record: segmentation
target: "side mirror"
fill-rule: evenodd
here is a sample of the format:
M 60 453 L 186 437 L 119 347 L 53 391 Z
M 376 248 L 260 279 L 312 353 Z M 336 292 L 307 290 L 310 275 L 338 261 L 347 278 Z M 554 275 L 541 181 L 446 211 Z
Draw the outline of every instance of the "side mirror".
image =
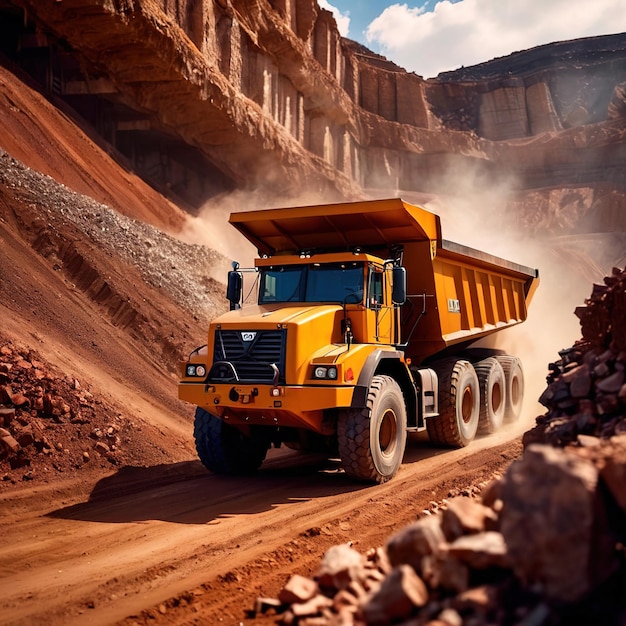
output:
M 240 308 L 240 303 L 242 292 L 242 275 L 236 271 L 228 271 L 227 289 L 226 296 L 230 303 L 230 309 L 232 310 Z
M 403 305 L 406 301 L 407 296 L 406 291 L 407 290 L 406 283 L 406 269 L 401 266 L 394 266 L 392 269 L 392 300 L 395 305 Z

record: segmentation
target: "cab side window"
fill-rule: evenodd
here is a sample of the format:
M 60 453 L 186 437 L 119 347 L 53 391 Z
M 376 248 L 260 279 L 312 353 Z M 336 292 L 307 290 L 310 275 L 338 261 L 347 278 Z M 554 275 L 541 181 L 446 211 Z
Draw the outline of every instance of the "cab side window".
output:
M 368 308 L 379 308 L 383 303 L 383 274 L 381 271 L 377 271 L 375 268 L 371 268 L 370 271 L 368 298 Z

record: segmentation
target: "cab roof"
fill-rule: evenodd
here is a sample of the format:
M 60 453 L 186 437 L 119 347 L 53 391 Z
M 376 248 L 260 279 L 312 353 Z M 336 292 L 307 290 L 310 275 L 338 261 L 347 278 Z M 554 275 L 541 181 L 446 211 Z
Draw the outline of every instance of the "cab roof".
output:
M 273 256 L 277 254 L 294 253 L 305 250 L 318 251 L 339 251 L 360 248 L 365 252 L 372 250 L 387 249 L 410 242 L 430 240 L 441 242 L 441 230 L 439 217 L 423 208 L 409 204 L 398 198 L 262 210 L 232 213 L 228 221 L 258 248 L 259 254 Z

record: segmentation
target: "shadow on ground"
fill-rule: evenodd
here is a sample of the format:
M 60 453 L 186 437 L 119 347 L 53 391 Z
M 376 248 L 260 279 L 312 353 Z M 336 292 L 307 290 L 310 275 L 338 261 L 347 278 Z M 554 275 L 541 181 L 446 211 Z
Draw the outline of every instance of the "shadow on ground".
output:
M 184 524 L 206 524 L 223 517 L 263 512 L 281 504 L 318 498 L 368 489 L 376 489 L 375 485 L 359 482 L 345 475 L 338 460 L 281 449 L 270 451 L 267 460 L 258 472 L 251 476 L 223 476 L 209 473 L 198 460 L 147 467 L 124 466 L 112 475 L 98 481 L 90 494 L 88 501 L 51 511 L 48 517 L 108 523 L 128 523 L 155 520 Z M 404 462 L 413 463 L 445 452 L 426 443 L 410 438 Z

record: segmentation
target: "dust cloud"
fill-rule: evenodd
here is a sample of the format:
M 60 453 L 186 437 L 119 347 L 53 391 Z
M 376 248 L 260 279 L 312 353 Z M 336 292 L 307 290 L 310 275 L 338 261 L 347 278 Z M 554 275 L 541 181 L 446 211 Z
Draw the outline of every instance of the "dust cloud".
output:
M 230 194 L 211 199 L 202 206 L 197 216 L 189 216 L 179 234 L 179 238 L 188 243 L 208 246 L 216 250 L 230 261 L 237 261 L 243 266 L 251 265 L 256 254 L 254 246 L 243 237 L 228 221 L 231 213 L 246 210 L 253 210 L 259 208 L 256 204 L 257 200 L 253 194 L 242 192 L 234 192 Z M 223 283 L 226 279 L 225 275 L 213 277 Z
M 579 321 L 574 312 L 577 306 L 582 305 L 591 292 L 593 282 L 601 282 L 619 260 L 623 251 L 613 237 L 603 233 L 596 233 L 593 238 L 595 246 L 582 246 L 586 238 L 568 237 L 566 232 L 558 236 L 534 232 L 524 222 L 517 182 L 513 177 L 489 181 L 479 169 L 467 168 L 463 171 L 456 167 L 443 174 L 436 184 L 437 189 L 452 190 L 436 196 L 421 206 L 441 216 L 443 238 L 467 245 L 525 266 L 539 269 L 540 284 L 529 307 L 528 318 L 525 323 L 497 333 L 481 341 L 481 345 L 502 349 L 523 359 L 525 379 L 525 403 L 522 420 L 532 426 L 536 417 L 546 411 L 537 400 L 546 387 L 548 364 L 559 359 L 559 351 L 572 345 L 581 336 Z
M 257 191 L 235 191 L 211 199 L 202 206 L 197 217 L 189 216 L 178 237 L 187 243 L 205 245 L 214 249 L 231 261 L 237 261 L 243 267 L 252 267 L 258 250 L 228 222 L 231 213 L 246 211 L 324 204 L 331 201 L 322 198 L 319 192 L 305 191 L 297 196 L 289 198 L 273 196 Z M 214 278 L 223 282 L 227 279 L 223 274 Z

